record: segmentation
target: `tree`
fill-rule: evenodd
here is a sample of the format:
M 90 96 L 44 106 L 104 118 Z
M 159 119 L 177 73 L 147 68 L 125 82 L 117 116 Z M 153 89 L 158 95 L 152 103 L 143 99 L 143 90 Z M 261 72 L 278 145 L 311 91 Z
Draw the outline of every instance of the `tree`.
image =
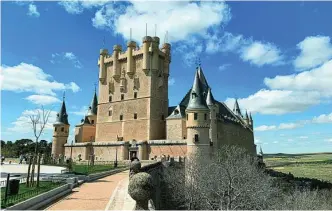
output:
M 36 114 L 29 115 L 31 126 L 32 124 L 33 133 L 35 137 L 35 147 L 32 162 L 31 173 L 30 186 L 34 186 L 34 181 L 35 167 L 37 159 L 38 151 L 38 142 L 40 137 L 44 130 L 46 125 L 47 125 L 51 110 L 45 110 L 43 106 L 41 109 L 37 109 Z M 39 172 L 37 175 L 37 187 L 39 187 Z M 29 177 L 27 179 L 27 185 L 29 185 Z M 40 162 L 37 167 L 40 168 Z M 29 172 L 28 171 L 28 176 L 29 176 Z

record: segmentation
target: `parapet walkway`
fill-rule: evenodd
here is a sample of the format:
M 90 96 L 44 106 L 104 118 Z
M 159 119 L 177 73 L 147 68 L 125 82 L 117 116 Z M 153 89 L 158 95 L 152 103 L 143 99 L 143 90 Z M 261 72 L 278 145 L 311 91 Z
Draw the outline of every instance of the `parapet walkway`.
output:
M 59 201 L 46 208 L 46 210 L 133 210 L 135 206 L 135 201 L 129 196 L 127 192 L 129 180 L 129 170 L 105 177 L 95 181 L 85 183 L 78 187 L 73 189 L 73 192 Z

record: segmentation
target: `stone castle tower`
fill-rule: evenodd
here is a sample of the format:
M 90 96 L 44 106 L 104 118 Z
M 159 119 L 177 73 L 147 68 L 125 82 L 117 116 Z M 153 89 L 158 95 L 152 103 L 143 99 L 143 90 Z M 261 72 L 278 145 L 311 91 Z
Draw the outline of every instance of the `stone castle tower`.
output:
M 199 81 L 199 70 L 197 70 L 195 76 L 194 82 L 190 93 L 190 97 L 188 105 L 185 111 L 186 113 L 187 140 L 187 155 L 194 154 L 198 150 L 204 154 L 209 154 L 211 149 L 210 144 L 211 143 L 210 136 L 210 111 L 205 99 L 203 95 L 201 84 Z
M 168 115 L 168 87 L 169 65 L 171 61 L 170 53 L 171 45 L 165 42 L 160 50 L 159 47 L 160 41 L 158 37 L 153 37 L 147 36 L 143 38 L 143 44 L 142 49 L 139 49 L 134 41 L 127 42 L 127 51 L 122 51 L 121 45 L 114 45 L 112 55 L 109 55 L 107 49 L 101 49 L 98 62 L 99 70 L 99 99 L 97 119 L 96 140 L 100 141 L 123 140 L 141 140 L 166 139 L 166 126 L 165 119 Z
M 65 153 L 65 149 L 64 145 L 68 142 L 67 141 L 69 134 L 69 129 L 70 125 L 68 121 L 68 116 L 64 99 L 63 100 L 62 105 L 60 111 L 57 115 L 55 123 L 53 125 L 54 129 L 53 134 L 52 153 L 53 157 L 57 157 L 60 155 L 64 155 Z

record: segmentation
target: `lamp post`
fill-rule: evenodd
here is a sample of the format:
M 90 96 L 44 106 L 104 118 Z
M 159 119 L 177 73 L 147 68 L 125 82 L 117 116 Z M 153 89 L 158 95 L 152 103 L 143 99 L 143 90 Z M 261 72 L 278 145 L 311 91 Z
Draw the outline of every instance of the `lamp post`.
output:
M 73 145 L 73 141 L 72 139 L 71 146 L 70 158 L 72 161 L 72 151 Z
M 118 164 L 117 159 L 117 144 L 116 146 L 116 156 L 114 166 L 116 169 Z

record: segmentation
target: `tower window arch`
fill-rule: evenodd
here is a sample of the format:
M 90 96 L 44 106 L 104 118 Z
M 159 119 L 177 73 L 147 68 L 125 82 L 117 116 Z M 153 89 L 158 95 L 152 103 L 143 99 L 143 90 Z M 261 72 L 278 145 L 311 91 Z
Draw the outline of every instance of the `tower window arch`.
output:
M 194 120 L 197 120 L 198 118 L 198 113 L 194 113 Z
M 110 95 L 109 98 L 109 102 L 112 102 L 112 95 Z
M 204 116 L 204 120 L 207 120 L 207 114 L 205 112 Z
M 57 127 L 56 126 L 54 131 L 56 132 L 57 131 Z
M 113 111 L 112 113 L 112 107 L 110 107 L 108 111 L 108 116 L 112 116 Z
M 194 142 L 198 142 L 199 140 L 199 135 L 197 134 L 195 134 L 194 138 Z

